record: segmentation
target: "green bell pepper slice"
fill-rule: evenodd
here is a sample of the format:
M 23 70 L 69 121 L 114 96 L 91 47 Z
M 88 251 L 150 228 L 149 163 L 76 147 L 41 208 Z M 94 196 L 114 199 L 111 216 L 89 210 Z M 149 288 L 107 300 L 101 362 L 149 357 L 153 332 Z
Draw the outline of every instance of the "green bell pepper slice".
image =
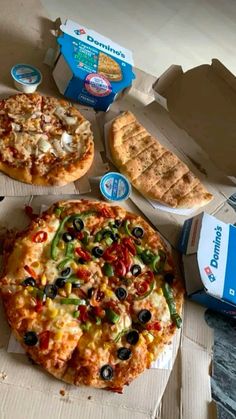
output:
M 116 324 L 120 319 L 120 315 L 116 313 L 116 312 L 109 308 L 105 310 L 107 318 L 111 323 Z
M 114 271 L 112 265 L 110 265 L 110 264 L 106 262 L 103 267 L 102 269 L 105 276 L 106 275 L 107 277 L 111 277 L 114 276 Z
M 174 324 L 176 324 L 177 328 L 180 328 L 182 324 L 182 320 L 176 310 L 176 305 L 174 300 L 173 291 L 170 285 L 166 282 L 162 285 L 163 294 L 166 300 L 167 304 L 169 308 L 171 318 Z
M 126 221 L 125 219 L 124 225 L 124 229 L 127 235 L 132 236 L 132 235 L 129 229 L 130 222 L 131 221 L 127 219 Z
M 82 300 L 79 298 L 63 298 L 60 300 L 60 304 L 69 305 L 85 305 L 83 304 L 84 300 Z

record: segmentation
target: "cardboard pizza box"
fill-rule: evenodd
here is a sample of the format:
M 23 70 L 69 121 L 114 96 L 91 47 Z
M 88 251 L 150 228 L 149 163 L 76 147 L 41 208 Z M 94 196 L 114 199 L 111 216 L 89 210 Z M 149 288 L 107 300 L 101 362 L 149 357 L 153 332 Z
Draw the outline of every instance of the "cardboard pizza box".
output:
M 204 212 L 196 216 L 185 221 L 182 231 L 179 244 L 179 249 L 182 254 L 184 272 L 187 295 L 193 300 L 213 310 L 218 311 L 231 317 L 236 318 L 236 292 L 235 285 L 236 263 L 235 253 L 236 241 L 236 227 L 230 224 L 227 224 Z

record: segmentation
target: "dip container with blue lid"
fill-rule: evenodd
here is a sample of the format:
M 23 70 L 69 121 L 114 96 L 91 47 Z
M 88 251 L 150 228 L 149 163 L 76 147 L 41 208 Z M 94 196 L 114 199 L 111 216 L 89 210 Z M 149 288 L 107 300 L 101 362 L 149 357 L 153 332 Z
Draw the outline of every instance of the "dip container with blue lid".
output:
M 11 75 L 14 80 L 14 83 L 17 89 L 22 92 L 27 93 L 31 93 L 35 92 L 38 86 L 41 82 L 42 80 L 42 76 L 40 71 L 36 68 L 30 65 L 26 64 L 18 64 L 14 66 L 13 66 L 11 70 Z
M 100 183 L 100 190 L 104 198 L 109 201 L 119 202 L 128 199 L 131 193 L 131 186 L 129 182 L 126 177 L 119 173 L 115 172 L 109 172 L 101 178 Z

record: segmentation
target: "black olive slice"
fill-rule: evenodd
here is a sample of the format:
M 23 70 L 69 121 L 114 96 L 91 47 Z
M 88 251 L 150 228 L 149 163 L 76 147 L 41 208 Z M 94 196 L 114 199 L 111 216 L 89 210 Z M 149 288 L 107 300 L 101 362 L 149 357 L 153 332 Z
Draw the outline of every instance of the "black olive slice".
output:
M 57 278 L 55 284 L 57 288 L 63 288 L 65 286 L 66 280 L 65 278 Z
M 84 227 L 84 223 L 82 219 L 78 218 L 75 218 L 73 221 L 73 225 L 76 231 L 78 232 L 82 231 Z
M 112 366 L 111 366 L 108 364 L 104 365 L 100 370 L 100 375 L 103 380 L 107 381 L 112 379 L 113 377 L 113 370 Z
M 116 295 L 119 300 L 124 300 L 127 296 L 127 292 L 125 288 L 121 287 L 120 287 L 116 289 L 115 292 Z
M 66 241 L 66 243 L 71 241 L 75 239 L 74 238 L 72 234 L 67 232 L 65 232 L 64 234 L 63 232 L 62 239 L 65 243 Z
M 142 309 L 138 314 L 138 316 L 137 316 L 139 321 L 143 324 L 147 323 L 151 319 L 152 315 L 150 311 L 146 309 Z
M 175 277 L 173 273 L 169 272 L 167 272 L 164 276 L 165 281 L 170 284 L 172 284 Z
M 143 237 L 144 235 L 144 230 L 140 227 L 135 227 L 132 231 L 132 235 L 138 239 Z
M 27 286 L 33 286 L 33 288 L 36 284 L 36 282 L 34 278 L 33 277 L 29 277 L 25 279 L 22 283 L 22 285 Z
M 68 267 L 66 268 L 62 271 L 61 272 L 61 276 L 64 278 L 68 277 L 68 275 L 69 277 L 71 273 L 71 269 L 72 268 Z
M 94 292 L 95 289 L 96 288 L 92 287 L 88 289 L 87 293 L 87 297 L 90 299 L 92 296 Z
M 37 334 L 33 331 L 29 331 L 25 333 L 24 338 L 24 343 L 28 346 L 34 346 L 38 343 L 38 339 Z
M 122 222 L 122 220 L 116 219 L 114 222 L 114 226 L 118 228 L 121 226 Z
M 132 266 L 130 270 L 133 276 L 137 276 L 141 273 L 141 269 L 140 265 L 136 264 L 132 265 Z
M 52 284 L 47 284 L 49 285 L 46 285 L 44 289 L 44 293 L 46 294 L 46 297 L 53 299 L 56 297 L 58 289 L 56 285 Z
M 97 246 L 96 246 L 92 249 L 92 253 L 94 257 L 98 258 L 102 257 L 103 253 L 103 249 Z
M 122 347 L 118 349 L 117 353 L 117 357 L 122 360 L 128 360 L 130 357 L 132 353 L 130 349 L 125 347 Z
M 139 335 L 138 331 L 134 330 L 130 331 L 126 336 L 126 340 L 129 344 L 133 345 L 137 344 L 137 343 L 139 340 Z

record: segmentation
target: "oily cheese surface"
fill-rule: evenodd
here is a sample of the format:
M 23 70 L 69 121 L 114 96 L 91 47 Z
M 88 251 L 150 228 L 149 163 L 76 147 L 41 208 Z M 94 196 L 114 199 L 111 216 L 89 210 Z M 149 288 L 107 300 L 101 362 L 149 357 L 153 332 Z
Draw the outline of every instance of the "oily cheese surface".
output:
M 88 171 L 93 161 L 94 153 L 93 135 L 89 123 L 76 108 L 66 101 L 50 97 L 43 96 L 38 93 L 31 94 L 19 94 L 0 101 L 0 170 L 11 177 L 26 183 L 47 186 L 56 185 L 61 186 L 74 181 L 78 179 Z
M 149 134 L 147 130 L 142 126 L 131 112 L 127 111 L 118 116 L 112 123 L 109 138 L 109 143 L 112 156 L 114 162 L 121 172 L 125 174 L 137 190 L 147 197 L 173 208 L 198 208 L 208 203 L 213 199 L 213 195 L 209 193 L 201 182 L 179 158 L 173 153 L 160 144 L 158 140 Z
M 176 328 L 181 326 L 181 311 L 183 295 L 182 283 L 176 274 L 172 257 L 158 233 L 151 228 L 141 217 L 128 212 L 122 208 L 95 201 L 67 201 L 57 203 L 32 222 L 27 230 L 17 234 L 14 240 L 6 242 L 3 265 L 4 271 L 0 281 L 0 288 L 8 321 L 15 335 L 30 357 L 50 373 L 62 380 L 75 385 L 84 385 L 108 389 L 119 392 L 150 365 L 174 335 Z

